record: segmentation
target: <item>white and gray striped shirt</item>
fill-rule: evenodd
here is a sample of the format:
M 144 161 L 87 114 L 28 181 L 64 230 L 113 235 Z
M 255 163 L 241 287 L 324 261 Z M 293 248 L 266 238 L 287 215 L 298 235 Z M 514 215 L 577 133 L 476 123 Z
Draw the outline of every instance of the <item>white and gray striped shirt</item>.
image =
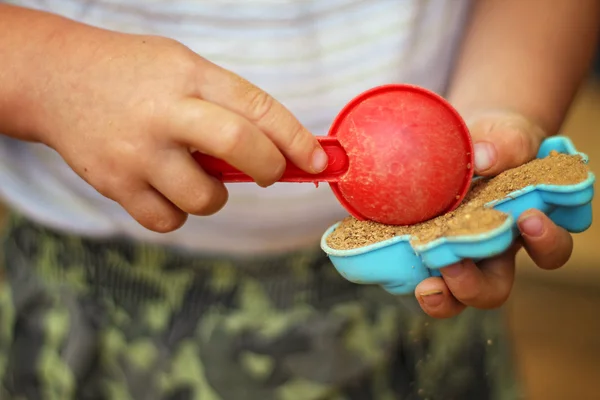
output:
M 470 4 L 469 0 L 14 0 L 9 3 L 50 11 L 93 25 L 120 31 L 162 35 L 177 39 L 211 61 L 237 73 L 263 88 L 283 103 L 315 134 L 324 135 L 338 111 L 355 95 L 374 86 L 394 82 L 412 83 L 443 93 L 462 32 Z M 338 204 L 326 185 L 277 184 L 265 190 L 250 184 L 229 185 L 230 202 L 218 215 L 205 218 L 191 217 L 182 229 L 166 235 L 154 234 L 137 225 L 118 205 L 100 196 L 69 169 L 55 152 L 40 145 L 22 143 L 0 138 L 0 194 L 8 203 L 35 220 L 59 229 L 90 236 L 109 236 L 124 234 L 136 238 L 205 252 L 256 253 L 285 251 L 316 243 L 329 225 L 347 214 Z

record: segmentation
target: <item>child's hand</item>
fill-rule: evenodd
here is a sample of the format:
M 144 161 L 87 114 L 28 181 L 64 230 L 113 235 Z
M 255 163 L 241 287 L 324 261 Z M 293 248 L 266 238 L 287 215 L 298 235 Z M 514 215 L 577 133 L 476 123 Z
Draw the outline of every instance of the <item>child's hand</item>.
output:
M 305 171 L 315 173 L 324 169 L 327 159 L 316 139 L 280 104 L 264 92 L 237 76 L 207 61 L 177 42 L 165 38 L 129 35 L 92 30 L 81 37 L 72 32 L 56 38 L 50 51 L 60 51 L 64 57 L 56 57 L 37 67 L 44 81 L 38 80 L 29 95 L 31 121 L 24 123 L 28 129 L 39 133 L 37 139 L 55 149 L 77 173 L 103 195 L 119 203 L 142 225 L 154 231 L 165 232 L 175 230 L 183 224 L 188 214 L 207 215 L 217 212 L 227 201 L 227 192 L 223 184 L 204 173 L 191 157 L 190 149 L 196 149 L 224 160 L 251 176 L 261 186 L 271 185 L 279 179 L 285 168 L 284 155 Z
M 416 296 L 424 311 L 433 317 L 446 318 L 459 314 L 467 306 L 483 309 L 489 309 L 501 306 L 509 296 L 513 283 L 515 271 L 515 255 L 522 246 L 541 269 L 555 269 L 564 265 L 570 257 L 573 247 L 572 236 L 565 230 L 557 226 L 541 212 L 531 210 L 522 215 L 517 221 L 523 237 L 509 251 L 497 257 L 480 262 L 476 265 L 470 260 L 440 269 L 444 278 L 430 278 L 420 283 L 416 289 Z M 490 113 L 477 116 L 474 120 L 468 121 L 475 146 L 475 166 L 477 175 L 491 176 L 529 161 L 535 157 L 540 144 L 544 137 L 542 130 L 521 116 L 508 113 Z

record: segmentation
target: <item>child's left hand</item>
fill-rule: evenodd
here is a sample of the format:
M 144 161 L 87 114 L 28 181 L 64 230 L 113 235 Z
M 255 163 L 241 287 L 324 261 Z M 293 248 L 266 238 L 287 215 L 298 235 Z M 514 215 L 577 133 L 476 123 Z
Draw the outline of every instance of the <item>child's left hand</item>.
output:
M 554 224 L 547 216 L 536 210 L 526 211 L 517 222 L 522 235 L 510 250 L 499 256 L 477 263 L 468 260 L 440 269 L 444 278 L 428 278 L 417 286 L 415 294 L 423 310 L 432 317 L 445 318 L 457 315 L 468 306 L 483 309 L 498 308 L 508 299 L 514 281 L 516 253 L 523 247 L 539 268 L 550 270 L 563 266 L 570 258 L 573 247 L 573 242 L 570 233 Z M 504 112 L 494 112 L 479 115 L 468 123 L 475 147 L 475 167 L 477 176 L 493 176 L 503 171 L 523 164 L 535 158 L 539 147 L 545 135 L 541 129 L 522 116 Z

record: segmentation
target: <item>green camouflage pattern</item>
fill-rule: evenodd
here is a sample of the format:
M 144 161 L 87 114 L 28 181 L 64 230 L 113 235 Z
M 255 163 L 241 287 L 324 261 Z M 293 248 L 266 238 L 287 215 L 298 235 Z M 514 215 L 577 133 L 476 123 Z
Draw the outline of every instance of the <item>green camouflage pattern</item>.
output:
M 404 306 L 402 298 L 391 296 L 378 287 L 354 285 L 341 278 L 318 248 L 278 257 L 241 260 L 185 254 L 160 247 L 130 243 L 126 240 L 91 240 L 57 233 L 14 215 L 10 219 L 0 253 L 0 399 L 87 400 L 383 400 L 401 399 L 458 400 L 510 400 L 520 398 L 501 311 L 468 311 L 453 319 L 435 320 Z

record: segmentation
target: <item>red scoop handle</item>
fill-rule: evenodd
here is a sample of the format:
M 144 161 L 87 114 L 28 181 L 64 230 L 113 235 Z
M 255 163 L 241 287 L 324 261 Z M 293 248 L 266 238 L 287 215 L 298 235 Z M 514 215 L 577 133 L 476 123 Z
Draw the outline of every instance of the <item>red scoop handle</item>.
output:
M 299 183 L 336 182 L 347 171 L 349 163 L 348 156 L 336 137 L 330 136 L 316 137 L 328 156 L 328 164 L 324 171 L 318 174 L 310 174 L 300 169 L 287 159 L 286 170 L 278 182 L 295 182 Z M 199 152 L 194 152 L 193 156 L 205 172 L 217 178 L 224 183 L 231 183 L 254 182 L 254 180 L 249 176 L 222 160 Z

